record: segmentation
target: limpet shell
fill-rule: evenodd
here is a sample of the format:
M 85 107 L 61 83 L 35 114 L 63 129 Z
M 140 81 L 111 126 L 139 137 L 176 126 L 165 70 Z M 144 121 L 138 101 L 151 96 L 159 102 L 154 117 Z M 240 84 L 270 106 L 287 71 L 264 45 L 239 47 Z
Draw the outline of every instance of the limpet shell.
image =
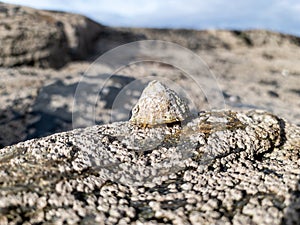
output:
M 185 101 L 180 98 L 177 93 L 170 89 L 160 82 L 155 80 L 148 84 L 148 85 L 143 91 L 140 98 L 137 103 L 132 110 L 132 116 L 130 120 L 131 123 L 146 126 L 151 126 L 155 125 L 172 123 L 178 121 L 183 121 L 190 116 L 190 111 L 188 106 Z

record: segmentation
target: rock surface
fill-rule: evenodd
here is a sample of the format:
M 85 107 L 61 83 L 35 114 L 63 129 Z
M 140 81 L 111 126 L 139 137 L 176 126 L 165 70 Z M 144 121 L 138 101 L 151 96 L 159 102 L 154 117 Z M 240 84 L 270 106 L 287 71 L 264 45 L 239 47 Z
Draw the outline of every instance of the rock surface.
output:
M 173 42 L 194 51 L 208 66 L 213 73 L 224 97 L 227 108 L 236 110 L 245 109 L 263 109 L 285 118 L 290 122 L 300 125 L 300 103 L 299 99 L 300 75 L 299 37 L 261 30 L 245 31 L 231 31 L 213 30 L 207 31 L 185 30 L 151 29 L 116 28 L 105 27 L 79 15 L 57 12 L 41 11 L 19 6 L 15 6 L 1 3 L 1 10 L 0 14 L 2 21 L 0 28 L 0 65 L 14 68 L 1 68 L 0 99 L 0 147 L 9 145 L 26 140 L 72 129 L 72 108 L 73 98 L 76 88 L 82 77 L 91 65 L 91 61 L 74 62 L 79 59 L 85 60 L 92 55 L 93 59 L 112 48 L 132 41 L 150 39 L 157 39 Z M 191 80 L 186 79 L 186 73 L 171 65 L 155 63 L 137 63 L 125 67 L 116 72 L 115 76 L 109 80 L 101 96 L 95 115 L 97 124 L 105 124 L 111 121 L 111 110 L 114 101 L 123 88 L 130 83 L 143 77 L 154 76 L 166 77 L 185 88 L 191 87 Z M 211 109 L 204 94 L 200 95 L 192 88 L 189 94 L 196 100 L 196 109 L 207 110 Z M 87 89 L 98 91 L 94 82 L 87 84 Z M 58 70 L 37 68 L 32 65 L 40 67 L 62 67 Z M 171 56 L 178 57 L 179 53 L 174 51 Z
M 0 114 L 0 224 L 154 224 L 299 224 L 300 137 L 300 90 L 299 37 L 259 30 L 249 31 L 216 31 L 116 28 L 105 27 L 79 15 L 58 12 L 42 11 L 0 3 Z M 174 66 L 155 62 L 144 62 L 124 66 L 106 81 L 104 89 L 99 93 L 99 85 L 104 82 L 84 81 L 85 88 L 99 97 L 95 109 L 95 122 L 102 125 L 60 133 L 72 129 L 72 107 L 77 85 L 82 82 L 82 75 L 87 75 L 93 59 L 114 47 L 133 41 L 146 39 L 156 39 L 174 42 L 195 52 L 209 67 L 214 74 L 228 110 L 222 111 L 211 111 L 206 96 L 192 88 L 192 84 L 184 72 Z M 204 110 L 181 125 L 177 124 L 143 128 L 128 122 L 109 123 L 114 116 L 115 121 L 129 119 L 128 115 L 122 113 L 112 114 L 115 101 L 120 95 L 124 95 L 127 109 L 135 104 L 141 92 L 126 94 L 123 89 L 133 83 L 143 89 L 143 77 L 165 78 L 185 89 L 190 89 L 189 96 L 195 100 L 195 109 Z M 178 58 L 180 52 L 172 51 L 170 57 Z M 42 136 L 48 137 L 21 142 L 25 140 Z M 269 112 L 249 110 L 244 109 L 262 109 Z M 192 62 L 193 58 L 186 58 L 187 63 Z
M 8 67 L 24 65 L 59 68 L 63 66 L 71 60 L 78 59 L 85 59 L 89 55 L 98 36 L 106 28 L 98 24 L 83 16 L 72 14 L 37 10 L 30 8 L 0 3 L 0 17 L 1 21 L 0 30 L 0 66 Z
M 44 138 L 23 142 L 0 150 L 1 184 L 0 194 L 1 224 L 35 223 L 70 224 L 193 224 L 299 224 L 299 212 L 300 202 L 298 197 L 299 189 L 300 160 L 299 156 L 300 146 L 300 129 L 269 113 L 261 111 L 238 112 L 226 111 L 201 112 L 182 127 L 177 125 L 151 128 L 141 128 L 128 122 L 121 122 L 56 134 Z

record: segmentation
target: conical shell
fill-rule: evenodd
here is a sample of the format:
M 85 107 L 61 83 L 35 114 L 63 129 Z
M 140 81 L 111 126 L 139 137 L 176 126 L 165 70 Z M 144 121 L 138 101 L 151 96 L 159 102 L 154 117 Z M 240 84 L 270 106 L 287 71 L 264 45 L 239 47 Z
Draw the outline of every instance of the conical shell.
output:
M 143 92 L 140 98 L 137 103 L 132 110 L 132 116 L 130 120 L 132 123 L 146 126 L 149 125 L 151 126 L 161 124 L 166 124 L 184 120 L 191 115 L 187 104 L 172 90 L 167 87 L 163 84 L 155 80 L 150 82 Z

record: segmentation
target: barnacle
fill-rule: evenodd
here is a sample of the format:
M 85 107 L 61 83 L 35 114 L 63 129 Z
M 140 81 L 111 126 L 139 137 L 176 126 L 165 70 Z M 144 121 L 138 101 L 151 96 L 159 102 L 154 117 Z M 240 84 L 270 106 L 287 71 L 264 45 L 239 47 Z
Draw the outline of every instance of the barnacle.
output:
M 150 82 L 147 87 L 143 91 L 141 96 L 137 103 L 132 110 L 132 116 L 130 120 L 131 123 L 141 125 L 145 127 L 148 126 L 152 126 L 162 124 L 166 124 L 183 121 L 189 117 L 190 117 L 190 111 L 188 106 L 185 101 L 178 96 L 178 94 L 160 82 L 156 80 Z

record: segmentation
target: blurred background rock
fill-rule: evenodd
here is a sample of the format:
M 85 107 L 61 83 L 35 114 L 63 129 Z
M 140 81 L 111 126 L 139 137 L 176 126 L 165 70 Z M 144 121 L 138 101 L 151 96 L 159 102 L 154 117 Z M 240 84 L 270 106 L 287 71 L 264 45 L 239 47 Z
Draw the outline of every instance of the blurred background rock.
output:
M 73 98 L 79 81 L 94 60 L 99 56 L 109 50 L 122 44 L 140 40 L 156 39 L 174 42 L 193 51 L 201 57 L 215 75 L 225 100 L 227 109 L 257 108 L 273 112 L 286 118 L 293 123 L 300 125 L 300 63 L 300 38 L 291 34 L 299 35 L 293 24 L 300 19 L 290 14 L 293 19 L 290 27 L 280 26 L 282 31 L 288 34 L 260 29 L 241 30 L 237 29 L 225 30 L 210 29 L 206 30 L 154 28 L 136 28 L 128 27 L 130 21 L 126 24 L 114 24 L 112 20 L 110 25 L 119 25 L 113 27 L 100 24 L 82 15 L 53 11 L 46 11 L 15 5 L 0 3 L 0 104 L 0 147 L 26 140 L 72 129 L 72 112 Z M 182 87 L 190 85 L 183 78 L 183 72 L 173 67 L 157 63 L 145 63 L 143 64 L 131 65 L 119 70 L 111 80 L 107 82 L 106 91 L 99 93 L 99 102 L 96 109 L 96 120 L 98 124 L 111 122 L 110 111 L 115 98 L 123 87 L 139 77 L 167 74 L 172 74 Z M 202 107 L 207 107 L 208 102 L 203 98 L 196 104 L 200 111 Z M 87 87 L 96 91 L 97 85 L 89 83 Z M 286 13 L 282 21 L 286 21 L 290 18 Z M 199 29 L 193 20 L 193 27 Z M 107 14 L 103 14 L 103 18 L 107 18 Z M 100 13 L 97 18 L 102 18 Z M 179 26 L 175 24 L 170 27 Z M 185 25 L 181 28 L 189 27 Z

